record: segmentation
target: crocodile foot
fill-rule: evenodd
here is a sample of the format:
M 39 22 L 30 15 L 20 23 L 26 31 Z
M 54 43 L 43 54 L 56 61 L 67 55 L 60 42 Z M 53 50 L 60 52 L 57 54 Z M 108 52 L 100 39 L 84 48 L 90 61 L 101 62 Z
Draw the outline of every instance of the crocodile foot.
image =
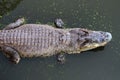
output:
M 58 28 L 65 28 L 63 27 L 64 25 L 64 21 L 63 23 L 62 19 L 56 19 L 54 22 L 55 26 Z
M 62 64 L 64 64 L 66 60 L 65 58 L 65 54 L 58 54 L 57 57 L 57 61 Z
M 20 55 L 19 54 L 16 50 L 11 47 L 7 46 L 2 46 L 1 49 L 4 53 L 4 55 L 8 58 L 9 58 L 10 61 L 16 64 L 19 63 L 20 59 Z
M 4 30 L 7 30 L 16 28 L 20 26 L 25 23 L 25 19 L 23 18 L 19 18 L 19 19 L 12 23 L 11 23 L 4 28 Z

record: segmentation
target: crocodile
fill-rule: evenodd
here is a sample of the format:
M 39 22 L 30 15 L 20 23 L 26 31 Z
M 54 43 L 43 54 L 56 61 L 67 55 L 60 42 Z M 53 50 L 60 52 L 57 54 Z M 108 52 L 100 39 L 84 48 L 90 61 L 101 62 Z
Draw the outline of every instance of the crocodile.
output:
M 45 24 L 25 24 L 25 19 L 23 18 L 21 18 L 15 21 L 16 22 L 11 23 L 1 30 L 0 31 L 0 50 L 4 52 L 2 53 L 11 61 L 17 64 L 20 60 L 23 57 L 45 57 L 59 54 L 58 59 L 59 61 L 64 62 L 65 60 L 64 54 L 66 53 L 69 54 L 76 54 L 81 52 L 84 51 L 90 50 L 101 46 L 105 46 L 107 43 L 111 41 L 112 37 L 111 33 L 102 31 L 98 31 L 90 30 L 82 28 L 63 28 L 64 24 L 64 22 L 60 19 L 56 19 L 55 22 L 55 27 Z

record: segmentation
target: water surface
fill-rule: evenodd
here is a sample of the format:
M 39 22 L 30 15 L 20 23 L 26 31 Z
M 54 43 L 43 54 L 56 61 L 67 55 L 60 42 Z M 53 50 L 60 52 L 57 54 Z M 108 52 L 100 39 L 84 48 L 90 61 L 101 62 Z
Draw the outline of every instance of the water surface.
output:
M 120 17 L 120 4 L 119 6 L 120 1 L 118 0 L 91 0 L 93 1 L 87 0 L 0 0 L 0 28 L 2 28 L 6 25 L 12 22 L 18 18 L 21 17 L 25 17 L 27 21 L 27 23 L 35 23 L 50 24 L 57 18 L 62 18 L 66 25 L 66 27 L 82 27 L 94 30 L 98 30 L 107 31 L 112 33 L 113 37 L 112 41 L 102 49 L 100 48 L 96 50 L 88 51 L 81 54 L 73 55 L 68 55 L 66 56 L 67 60 L 65 64 L 64 65 L 58 64 L 54 55 L 54 57 L 44 58 L 40 58 L 22 59 L 19 64 L 15 65 L 10 62 L 3 56 L 2 52 L 0 52 L 0 80 L 120 80 L 120 48 Z

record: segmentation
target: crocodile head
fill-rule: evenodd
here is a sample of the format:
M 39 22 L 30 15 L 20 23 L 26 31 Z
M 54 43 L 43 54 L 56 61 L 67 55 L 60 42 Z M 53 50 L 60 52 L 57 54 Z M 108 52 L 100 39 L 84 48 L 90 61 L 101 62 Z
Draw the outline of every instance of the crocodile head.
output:
M 79 48 L 79 51 L 85 51 L 93 49 L 99 47 L 104 46 L 109 42 L 111 41 L 112 37 L 111 33 L 107 32 L 99 31 L 95 31 L 84 29 L 79 28 L 81 29 L 76 28 L 78 29 L 72 30 L 70 31 L 72 38 L 74 38 L 72 41 L 73 44 L 77 45 L 77 48 Z

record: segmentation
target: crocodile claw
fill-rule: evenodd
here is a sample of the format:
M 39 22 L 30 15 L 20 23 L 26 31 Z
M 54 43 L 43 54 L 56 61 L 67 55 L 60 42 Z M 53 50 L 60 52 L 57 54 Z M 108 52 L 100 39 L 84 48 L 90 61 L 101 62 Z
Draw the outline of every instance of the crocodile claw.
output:
M 55 22 L 54 22 L 56 27 L 59 28 L 65 28 L 63 27 L 64 25 L 64 21 L 63 23 L 62 19 L 58 18 L 60 19 L 56 19 Z

